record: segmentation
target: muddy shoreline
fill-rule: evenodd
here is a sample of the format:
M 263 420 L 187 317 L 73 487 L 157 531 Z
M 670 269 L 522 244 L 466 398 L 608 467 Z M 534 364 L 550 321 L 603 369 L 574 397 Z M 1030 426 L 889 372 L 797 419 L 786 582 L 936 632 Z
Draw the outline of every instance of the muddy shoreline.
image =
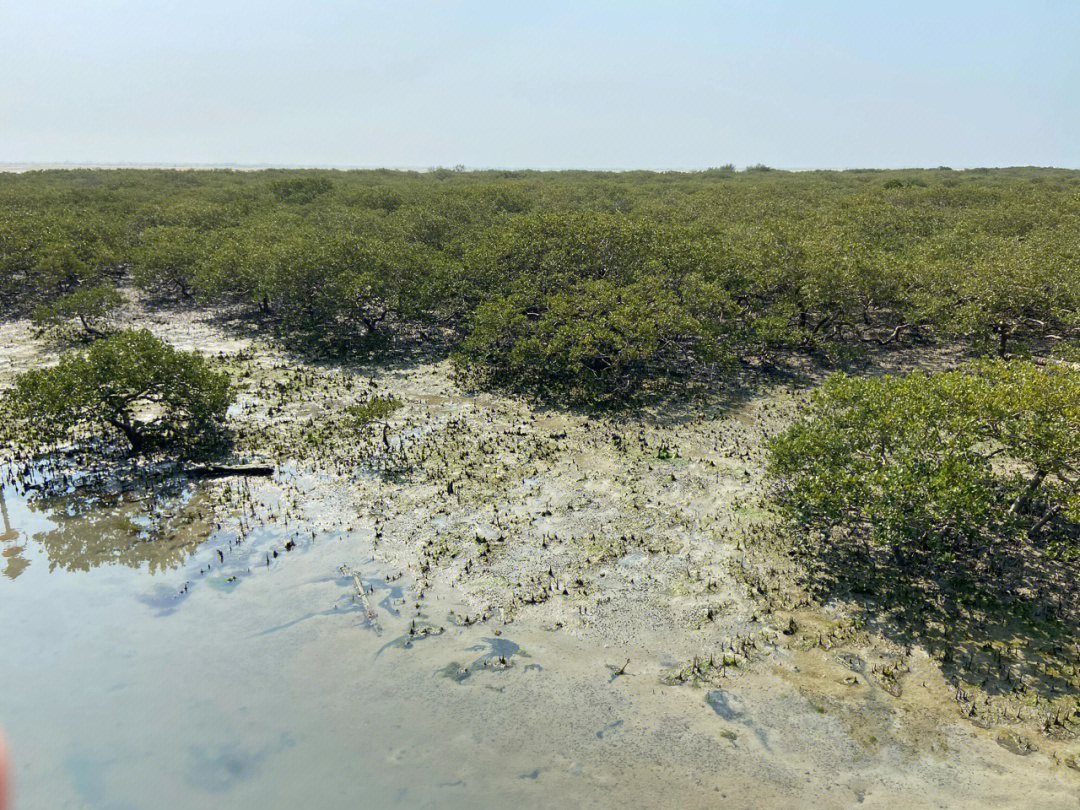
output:
M 600 806 L 773 806 L 1064 807 L 1080 805 L 1080 745 L 1070 724 L 1046 729 L 1043 718 L 1076 700 L 1062 674 L 1062 693 L 1001 694 L 955 678 L 938 657 L 839 599 L 824 604 L 812 594 L 790 540 L 775 533 L 764 492 L 764 442 L 790 420 L 806 389 L 794 379 L 758 379 L 752 387 L 679 413 L 604 418 L 533 408 L 523 401 L 461 389 L 444 360 L 344 366 L 309 363 L 199 311 L 155 313 L 135 305 L 128 319 L 179 346 L 221 358 L 241 389 L 232 417 L 240 427 L 239 461 L 273 462 L 279 472 L 271 479 L 206 481 L 180 530 L 173 505 L 164 531 L 190 533 L 180 558 L 199 562 L 197 578 L 220 578 L 223 590 L 289 565 L 309 548 L 334 543 L 336 564 L 320 563 L 344 595 L 341 603 L 305 606 L 298 617 L 283 616 L 267 639 L 297 638 L 319 626 L 321 611 L 349 611 L 350 629 L 379 668 L 440 687 L 447 752 L 426 754 L 444 778 L 430 800 L 449 806 L 478 806 L 510 796 L 532 806 L 559 806 L 568 796 Z M 0 383 L 51 356 L 23 322 L 0 324 Z M 373 391 L 402 401 L 387 430 L 351 431 L 343 421 L 346 406 Z M 486 732 L 513 723 L 505 738 L 464 741 L 473 715 Z M 502 757 L 520 767 L 510 780 L 482 774 L 479 768 Z M 212 537 L 215 551 L 194 552 L 202 537 Z M 337 662 L 324 675 L 346 677 Z

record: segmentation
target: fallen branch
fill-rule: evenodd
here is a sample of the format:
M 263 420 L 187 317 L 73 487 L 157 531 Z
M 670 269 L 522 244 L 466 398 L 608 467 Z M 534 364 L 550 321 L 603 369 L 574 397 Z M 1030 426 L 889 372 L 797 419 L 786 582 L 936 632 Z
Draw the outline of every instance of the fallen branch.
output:
M 184 470 L 187 475 L 198 478 L 214 478 L 236 476 L 271 476 L 274 472 L 274 467 L 257 465 L 243 466 L 231 466 L 210 465 L 188 468 Z
M 376 611 L 372 608 L 361 580 L 356 572 L 345 566 L 341 566 L 340 569 L 343 575 L 352 577 L 357 590 L 357 594 L 361 600 L 368 619 L 376 634 L 376 636 L 380 636 L 382 629 Z

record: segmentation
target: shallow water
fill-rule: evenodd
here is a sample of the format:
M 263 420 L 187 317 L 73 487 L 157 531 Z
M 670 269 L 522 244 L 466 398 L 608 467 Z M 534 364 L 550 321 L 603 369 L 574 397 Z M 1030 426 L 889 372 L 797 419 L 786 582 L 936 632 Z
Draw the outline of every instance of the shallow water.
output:
M 144 526 L 123 503 L 89 507 L 62 500 L 43 508 L 7 490 L 6 575 L 0 583 L 0 717 L 14 757 L 14 777 L 18 807 L 450 807 L 501 806 L 521 800 L 544 803 L 546 773 L 556 769 L 565 790 L 587 795 L 607 780 L 561 750 L 538 758 L 526 724 L 553 720 L 533 696 L 544 657 L 485 627 L 447 627 L 443 635 L 409 637 L 415 611 L 405 611 L 408 584 L 371 562 L 365 537 L 326 533 L 302 540 L 288 553 L 281 549 L 297 531 L 265 525 L 247 536 L 241 549 L 226 530 L 200 544 L 139 538 Z M 622 721 L 591 727 L 583 709 L 559 722 L 559 733 L 599 739 Z M 358 598 L 353 578 L 338 570 L 345 563 L 357 570 L 377 616 L 378 634 Z
M 0 589 L 0 720 L 13 755 L 16 808 L 269 808 L 702 807 L 899 806 L 988 806 L 1026 794 L 1045 807 L 1076 806 L 1062 777 L 1032 767 L 1019 782 L 1009 753 L 975 745 L 960 725 L 940 731 L 950 753 L 913 753 L 885 745 L 867 751 L 839 720 L 773 681 L 745 682 L 720 691 L 661 686 L 657 675 L 666 656 L 608 648 L 570 633 L 494 621 L 463 627 L 452 620 L 453 594 L 432 594 L 418 604 L 407 577 L 377 561 L 366 533 L 273 524 L 257 526 L 240 538 L 231 527 L 212 532 L 198 521 L 199 493 L 186 488 L 167 494 L 164 522 L 150 526 L 140 515 L 140 501 L 34 503 L 8 488 Z M 314 514 L 347 507 L 312 496 L 307 508 Z M 354 579 L 362 580 L 367 604 L 358 597 Z

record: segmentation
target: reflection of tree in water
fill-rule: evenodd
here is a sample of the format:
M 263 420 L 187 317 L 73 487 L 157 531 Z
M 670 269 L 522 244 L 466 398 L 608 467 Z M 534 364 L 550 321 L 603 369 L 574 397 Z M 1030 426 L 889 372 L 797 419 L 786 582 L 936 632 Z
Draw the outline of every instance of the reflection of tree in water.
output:
M 182 564 L 208 535 L 210 530 L 206 517 L 209 512 L 191 486 L 170 482 L 142 486 L 136 489 L 115 493 L 78 493 L 40 498 L 29 501 L 30 508 L 42 512 L 54 524 L 54 528 L 34 534 L 33 539 L 43 547 L 50 561 L 50 571 L 58 567 L 70 571 L 87 570 L 101 565 L 117 563 L 134 567 L 146 564 L 150 572 L 175 568 Z
M 25 550 L 25 545 L 17 545 L 13 542 L 18 539 L 20 535 L 11 525 L 3 488 L 0 485 L 0 543 L 5 544 L 1 554 L 5 560 L 4 575 L 11 579 L 17 578 L 30 563 L 22 554 Z

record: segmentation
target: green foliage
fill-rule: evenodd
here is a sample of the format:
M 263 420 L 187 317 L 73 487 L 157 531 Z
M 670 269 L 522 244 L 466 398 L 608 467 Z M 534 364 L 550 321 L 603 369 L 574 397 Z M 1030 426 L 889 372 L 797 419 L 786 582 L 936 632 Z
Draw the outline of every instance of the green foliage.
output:
M 333 187 L 333 183 L 326 177 L 310 176 L 304 177 L 285 178 L 272 183 L 271 189 L 277 201 L 298 204 L 305 204 L 313 202 L 316 198 L 330 191 Z
M 621 398 L 643 389 L 650 376 L 673 374 L 722 359 L 727 335 L 724 317 L 736 309 L 725 286 L 715 283 L 715 256 L 684 240 L 682 231 L 629 222 L 606 215 L 548 215 L 517 220 L 496 232 L 466 259 L 467 277 L 476 289 L 465 292 L 479 302 L 471 322 L 471 331 L 456 359 L 459 370 L 491 383 L 582 402 Z M 500 282 L 507 292 L 484 301 L 481 291 Z
M 131 252 L 133 280 L 142 288 L 155 292 L 179 294 L 183 298 L 190 297 L 200 281 L 200 272 L 204 269 L 211 240 L 206 233 L 187 225 L 156 225 L 147 228 L 142 232 Z
M 0 399 L 4 439 L 35 453 L 65 443 L 97 442 L 107 449 L 118 440 L 125 443 L 133 455 L 160 449 L 182 455 L 215 437 L 234 396 L 227 376 L 213 370 L 199 354 L 177 350 L 146 330 L 120 332 L 96 341 L 85 351 L 67 351 L 55 366 L 21 373 Z
M 615 403 L 654 390 L 677 390 L 686 382 L 712 382 L 733 360 L 756 365 L 779 362 L 798 352 L 829 359 L 873 348 L 963 344 L 981 355 L 1080 357 L 1080 172 L 1041 169 L 796 172 L 725 167 L 696 173 L 592 172 L 50 171 L 0 175 L 0 316 L 23 315 L 80 290 L 131 281 L 154 294 L 246 307 L 279 332 L 307 347 L 337 351 L 438 344 L 458 349 L 458 368 L 481 382 L 562 398 Z
M 773 441 L 771 448 L 771 470 L 782 483 L 782 502 L 792 517 L 817 528 L 843 527 L 881 542 L 942 550 L 983 544 L 1019 536 L 1075 542 L 1080 514 L 1080 371 L 1059 364 L 1041 367 L 1027 361 L 974 360 L 952 372 L 863 379 L 835 374 L 814 394 L 807 416 Z
M 988 238 L 973 234 L 963 237 L 980 248 L 970 265 L 961 269 L 936 267 L 934 298 L 940 303 L 949 302 L 952 312 L 938 316 L 943 334 L 966 336 L 982 351 L 1007 357 L 1020 341 L 1042 335 L 1051 335 L 1056 340 L 1075 333 L 1080 309 L 1080 244 L 1063 242 L 1058 236 L 1041 231 L 1017 237 Z
M 42 305 L 34 310 L 33 319 L 35 326 L 58 337 L 69 337 L 80 332 L 83 337 L 100 337 L 105 335 L 116 312 L 124 303 L 124 297 L 113 287 L 100 285 L 95 287 L 81 288 L 48 304 Z
M 110 280 L 117 259 L 114 249 L 117 238 L 117 221 L 103 213 L 59 206 L 54 210 L 39 210 L 33 201 L 17 198 L 9 208 L 0 203 L 0 315 L 6 310 L 24 310 L 73 292 L 80 287 L 93 287 Z
M 392 396 L 388 397 L 373 396 L 363 402 L 349 406 L 346 410 L 349 417 L 357 427 L 362 427 L 375 422 L 383 421 L 401 407 L 401 402 Z

